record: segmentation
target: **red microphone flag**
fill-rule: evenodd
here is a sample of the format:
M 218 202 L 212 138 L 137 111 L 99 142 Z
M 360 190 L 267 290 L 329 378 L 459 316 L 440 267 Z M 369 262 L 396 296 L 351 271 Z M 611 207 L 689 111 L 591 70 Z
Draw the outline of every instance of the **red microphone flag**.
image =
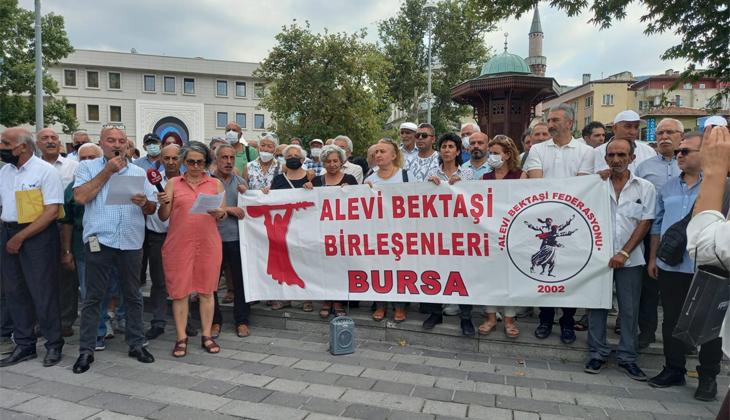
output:
M 160 192 L 164 192 L 164 188 L 160 185 L 162 181 L 162 176 L 160 172 L 154 168 L 151 168 L 147 170 L 147 177 L 150 184 L 155 185 L 159 193 Z

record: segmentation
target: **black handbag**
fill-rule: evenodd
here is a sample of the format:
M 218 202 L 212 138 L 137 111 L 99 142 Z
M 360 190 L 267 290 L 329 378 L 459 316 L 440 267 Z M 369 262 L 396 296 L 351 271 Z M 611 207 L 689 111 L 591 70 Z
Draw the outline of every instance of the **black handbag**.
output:
M 694 207 L 694 203 L 692 207 L 686 216 L 668 228 L 663 235 L 660 241 L 656 254 L 657 258 L 669 266 L 676 266 L 683 262 L 683 257 L 685 253 L 687 244 L 687 227 L 691 220 Z
M 695 273 L 681 312 L 672 336 L 696 347 L 716 338 L 720 335 L 726 312 L 730 303 L 730 282 L 728 271 L 714 266 L 703 265 L 698 267 Z

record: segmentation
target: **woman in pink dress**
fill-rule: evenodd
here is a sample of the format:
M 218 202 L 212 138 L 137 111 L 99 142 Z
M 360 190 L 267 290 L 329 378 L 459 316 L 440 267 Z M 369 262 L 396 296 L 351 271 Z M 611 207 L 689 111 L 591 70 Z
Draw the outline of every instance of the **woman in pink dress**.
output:
M 173 352 L 174 357 L 182 357 L 186 355 L 188 338 L 185 331 L 188 317 L 188 296 L 195 291 L 199 297 L 202 328 L 202 346 L 210 353 L 218 353 L 220 348 L 211 337 L 211 331 L 214 308 L 213 292 L 217 289 L 220 277 L 220 267 L 218 263 L 222 260 L 222 243 L 217 226 L 217 221 L 225 220 L 227 213 L 222 207 L 210 210 L 206 214 L 188 214 L 199 194 L 214 195 L 224 192 L 224 187 L 220 181 L 207 175 L 206 170 L 213 160 L 210 151 L 202 142 L 190 141 L 179 152 L 181 162 L 188 168 L 182 176 L 174 178 L 167 183 L 164 193 L 157 194 L 160 204 L 158 215 L 161 221 L 170 220 L 168 234 L 162 249 L 163 260 L 168 294 L 173 300 L 173 312 L 177 335 L 177 339 Z M 220 204 L 225 203 L 225 196 Z

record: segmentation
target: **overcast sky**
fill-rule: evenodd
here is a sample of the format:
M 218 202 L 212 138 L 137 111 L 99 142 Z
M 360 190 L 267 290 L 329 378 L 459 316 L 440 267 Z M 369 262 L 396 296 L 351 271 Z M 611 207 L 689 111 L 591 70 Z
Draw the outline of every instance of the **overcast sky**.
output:
M 363 28 L 367 29 L 370 41 L 377 42 L 377 21 L 397 14 L 399 3 L 395 0 L 173 0 L 126 0 L 122 1 L 94 0 L 42 0 L 43 14 L 53 12 L 64 16 L 70 41 L 75 48 L 129 52 L 134 47 L 140 54 L 161 54 L 186 57 L 260 62 L 275 44 L 275 35 L 295 18 L 302 23 L 308 19 L 314 32 L 324 30 L 353 32 Z M 589 15 L 569 18 L 561 11 L 542 3 L 540 9 L 545 37 L 543 55 L 547 57 L 547 76 L 556 78 L 561 85 L 579 85 L 583 73 L 591 73 L 593 80 L 623 71 L 630 71 L 636 76 L 662 73 L 669 68 L 679 70 L 685 67 L 684 61 L 662 61 L 659 56 L 669 47 L 677 43 L 679 38 L 672 34 L 644 36 L 642 32 L 646 26 L 638 21 L 643 8 L 633 2 L 628 11 L 628 18 L 603 31 L 587 23 Z M 486 40 L 496 53 L 503 52 L 504 32 L 509 32 L 509 51 L 524 57 L 528 56 L 528 36 L 532 14 L 519 20 L 511 19 L 500 23 L 498 31 L 488 34 Z M 33 10 L 34 0 L 20 0 L 20 7 Z

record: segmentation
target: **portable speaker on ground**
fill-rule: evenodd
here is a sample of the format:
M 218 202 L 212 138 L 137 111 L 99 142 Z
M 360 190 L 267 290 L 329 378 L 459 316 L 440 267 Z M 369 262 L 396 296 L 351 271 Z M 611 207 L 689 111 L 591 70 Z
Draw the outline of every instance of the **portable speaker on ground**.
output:
M 353 319 L 347 316 L 341 316 L 333 319 L 330 323 L 330 353 L 334 355 L 341 355 L 354 353 L 354 345 L 355 331 Z

